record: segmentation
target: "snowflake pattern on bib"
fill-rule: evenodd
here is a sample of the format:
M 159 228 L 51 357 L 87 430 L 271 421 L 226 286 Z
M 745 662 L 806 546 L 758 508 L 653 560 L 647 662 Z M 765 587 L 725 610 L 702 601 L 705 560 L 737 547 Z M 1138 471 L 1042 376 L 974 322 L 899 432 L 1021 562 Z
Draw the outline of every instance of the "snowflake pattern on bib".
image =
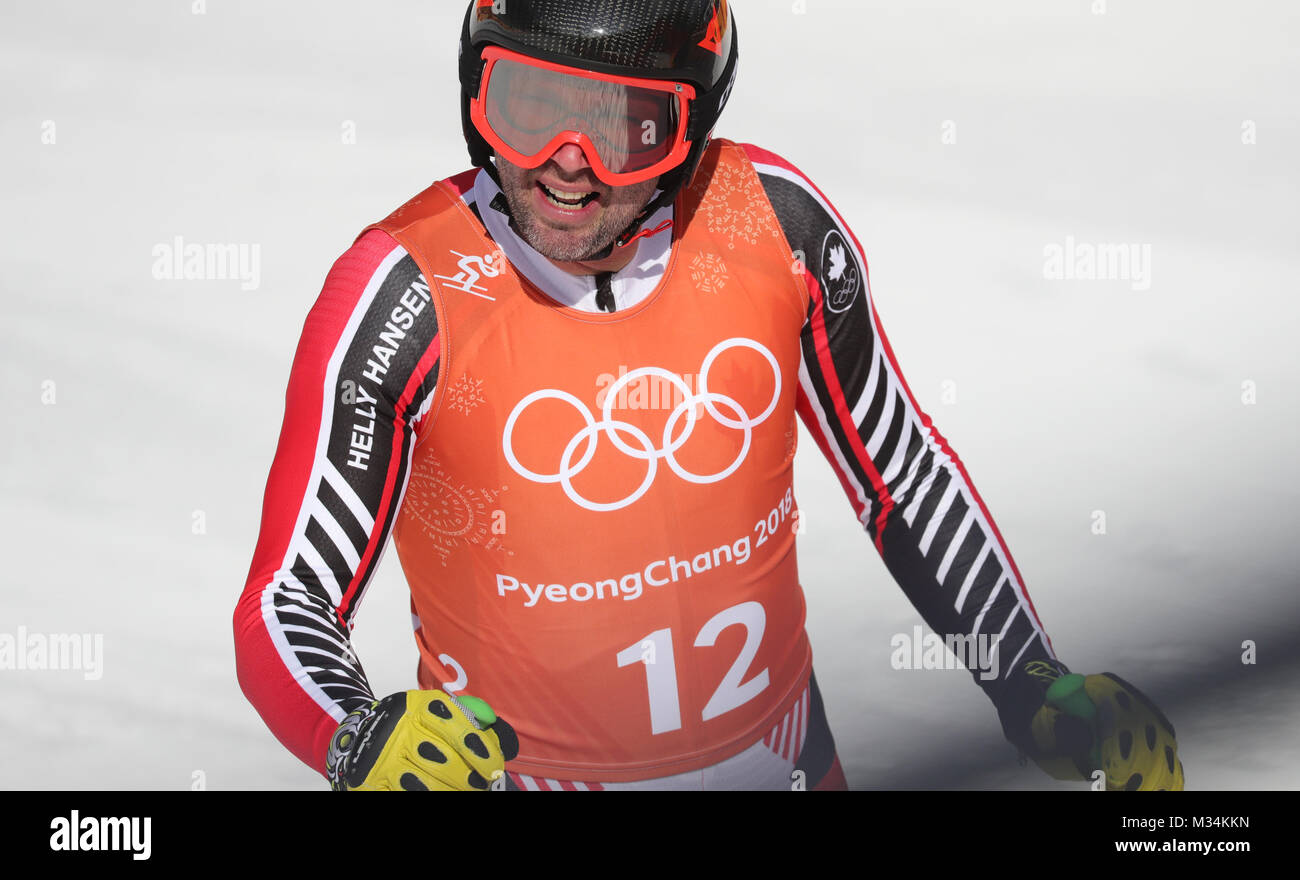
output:
M 427 457 L 419 460 L 413 471 L 404 501 L 405 512 L 419 523 L 421 530 L 431 541 L 444 567 L 451 553 L 462 547 L 476 544 L 497 551 L 507 558 L 513 554 L 500 539 L 504 531 L 504 513 L 496 503 L 507 487 L 475 489 L 451 478 L 435 458 Z
M 730 164 L 723 164 L 716 167 L 712 175 L 698 175 L 690 190 L 699 201 L 696 216 L 705 220 L 708 230 L 726 237 L 729 249 L 734 249 L 738 239 L 752 247 L 765 237 L 776 237 L 780 234 L 776 219 L 771 210 L 756 210 L 756 206 L 762 205 L 765 195 L 756 175 L 744 173 L 740 168 Z
M 473 409 L 486 401 L 482 394 L 483 384 L 482 380 L 474 379 L 466 373 L 462 375 L 448 387 L 447 392 L 448 407 L 468 416 Z
M 728 274 L 725 262 L 716 254 L 700 252 L 695 255 L 690 264 L 690 278 L 700 292 L 705 293 L 715 293 L 720 292 L 727 282 Z

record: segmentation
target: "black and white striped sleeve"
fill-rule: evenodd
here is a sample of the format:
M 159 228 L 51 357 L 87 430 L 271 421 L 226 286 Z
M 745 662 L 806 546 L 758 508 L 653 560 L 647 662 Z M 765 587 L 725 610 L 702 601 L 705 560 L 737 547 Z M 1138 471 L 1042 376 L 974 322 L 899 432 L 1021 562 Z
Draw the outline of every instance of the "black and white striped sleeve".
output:
M 996 677 L 971 673 L 1001 710 L 1007 702 L 1042 701 L 1039 682 L 1025 682 L 1023 669 L 1032 660 L 1061 668 L 1007 546 L 959 458 L 918 405 L 907 386 L 874 309 L 864 255 L 850 229 L 821 192 L 791 164 L 768 151 L 747 147 L 791 248 L 804 264 L 804 276 L 812 297 L 803 333 L 798 407 L 801 418 L 838 475 L 849 500 L 891 574 L 932 629 L 940 635 L 962 637 L 970 646 L 983 637 L 991 649 Z
M 371 230 L 335 263 L 306 321 L 290 375 L 283 427 L 266 489 L 260 533 L 250 572 L 234 616 L 236 659 L 241 687 L 274 734 L 303 761 L 323 774 L 329 738 L 346 713 L 374 699 L 360 662 L 352 650 L 350 634 L 355 614 L 384 551 L 407 484 L 416 428 L 431 402 L 438 374 L 438 328 L 430 291 L 413 259 L 385 233 Z

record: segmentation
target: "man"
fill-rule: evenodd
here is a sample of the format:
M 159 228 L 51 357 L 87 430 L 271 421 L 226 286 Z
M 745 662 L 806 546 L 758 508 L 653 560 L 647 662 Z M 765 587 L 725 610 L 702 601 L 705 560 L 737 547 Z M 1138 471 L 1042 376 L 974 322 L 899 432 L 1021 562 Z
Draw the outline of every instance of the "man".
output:
M 733 83 L 739 39 L 727 1 L 476 0 L 467 13 L 460 47 L 464 128 L 475 170 L 439 182 L 366 231 L 336 264 L 304 329 L 288 388 L 286 418 L 268 487 L 258 548 L 235 618 L 238 671 L 245 692 L 282 743 L 341 789 L 845 788 L 815 682 L 794 553 L 798 514 L 791 489 L 797 413 L 830 461 L 890 572 L 937 633 L 995 639 L 998 675 L 976 679 L 996 705 L 1007 737 L 1055 774 L 1077 778 L 1102 768 L 1109 787 L 1181 788 L 1172 728 L 1138 692 L 1114 677 L 1070 675 L 1056 657 L 1005 545 L 956 456 L 914 402 L 873 311 L 862 249 L 828 201 L 792 164 L 760 148 L 709 139 Z M 376 700 L 349 645 L 351 621 L 391 532 L 409 583 L 420 660 L 417 689 Z

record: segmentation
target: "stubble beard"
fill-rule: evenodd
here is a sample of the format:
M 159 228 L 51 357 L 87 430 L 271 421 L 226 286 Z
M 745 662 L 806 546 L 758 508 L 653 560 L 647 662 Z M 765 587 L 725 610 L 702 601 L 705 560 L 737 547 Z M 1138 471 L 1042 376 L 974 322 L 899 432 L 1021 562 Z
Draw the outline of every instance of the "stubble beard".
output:
M 611 189 L 600 197 L 607 202 L 591 228 L 561 228 L 548 224 L 537 215 L 532 204 L 535 177 L 524 170 L 509 166 L 497 160 L 502 189 L 518 232 L 524 240 L 544 257 L 556 262 L 580 262 L 592 260 L 600 256 L 633 221 L 648 202 L 656 186 L 655 182 Z

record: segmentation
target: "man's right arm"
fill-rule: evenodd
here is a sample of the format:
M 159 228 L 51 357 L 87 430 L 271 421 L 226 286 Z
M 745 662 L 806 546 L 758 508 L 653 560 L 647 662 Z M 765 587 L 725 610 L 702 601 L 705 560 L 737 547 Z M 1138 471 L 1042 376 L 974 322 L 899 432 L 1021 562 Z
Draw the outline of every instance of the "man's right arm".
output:
M 418 423 L 430 407 L 439 371 L 437 321 L 427 285 L 413 259 L 384 232 L 368 231 L 335 263 L 305 323 L 289 379 L 284 420 L 265 494 L 260 532 L 248 578 L 234 615 L 236 665 L 241 688 L 275 735 L 294 754 L 323 775 L 330 737 L 349 712 L 375 700 L 362 668 L 351 649 L 350 634 L 356 611 L 384 550 L 409 477 L 409 463 Z

